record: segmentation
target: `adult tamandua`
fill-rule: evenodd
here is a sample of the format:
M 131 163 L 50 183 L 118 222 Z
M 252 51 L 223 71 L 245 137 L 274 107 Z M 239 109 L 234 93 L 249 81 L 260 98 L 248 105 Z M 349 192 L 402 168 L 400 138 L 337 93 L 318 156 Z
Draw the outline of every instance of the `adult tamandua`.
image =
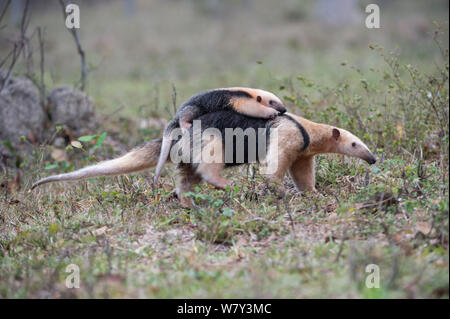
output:
M 172 143 L 172 133 L 176 128 L 189 129 L 193 120 L 206 113 L 212 113 L 225 110 L 233 110 L 240 114 L 242 114 L 257 118 L 268 119 L 273 118 L 279 114 L 283 114 L 286 110 L 281 100 L 272 93 L 259 89 L 240 87 L 215 89 L 203 92 L 193 96 L 189 100 L 182 104 L 180 108 L 176 113 L 174 117 L 169 123 L 166 128 L 163 135 L 162 150 L 155 170 L 154 183 L 158 181 L 162 168 L 168 157 Z
M 289 172 L 298 190 L 315 191 L 315 172 L 314 159 L 317 154 L 336 153 L 363 159 L 370 164 L 375 164 L 376 159 L 367 147 L 360 139 L 344 129 L 338 128 L 325 124 L 316 123 L 292 114 L 286 114 L 271 120 L 265 120 L 253 118 L 238 114 L 232 111 L 224 111 L 200 116 L 198 120 L 202 121 L 202 129 L 213 127 L 223 131 L 226 127 L 237 128 L 278 128 L 278 143 L 271 142 L 271 136 L 269 135 L 268 151 L 265 160 L 268 166 L 275 166 L 271 173 L 267 177 L 269 181 L 281 184 L 285 173 Z M 150 168 L 156 166 L 161 150 L 162 138 L 149 141 L 145 144 L 118 158 L 106 161 L 69 173 L 52 176 L 40 180 L 31 187 L 55 181 L 67 181 L 83 179 L 93 177 L 126 174 Z M 206 178 L 211 180 L 211 176 L 221 179 L 221 171 L 225 165 L 202 163 L 195 165 L 187 163 L 178 164 L 177 194 L 183 206 L 190 206 L 190 200 L 182 195 L 193 190 L 193 186 L 202 182 Z M 276 153 L 273 149 L 278 148 Z M 272 156 L 277 153 L 277 157 Z
M 225 129 L 230 128 L 241 128 L 245 129 L 252 128 L 256 130 L 261 128 L 266 129 L 266 143 L 267 150 L 264 158 L 255 157 L 258 162 L 263 162 L 269 172 L 266 176 L 269 183 L 276 186 L 275 190 L 281 194 L 285 193 L 282 184 L 283 178 L 288 170 L 298 190 L 315 191 L 315 156 L 319 154 L 336 153 L 363 159 L 370 164 L 374 164 L 377 160 L 365 144 L 357 137 L 346 130 L 325 124 L 316 123 L 290 113 L 286 113 L 274 119 L 269 121 L 241 116 L 228 112 L 217 112 L 200 116 L 203 131 L 209 128 L 219 129 L 222 137 L 226 136 Z M 219 158 L 213 163 L 186 164 L 180 165 L 187 173 L 182 177 L 177 190 L 178 194 L 182 194 L 191 190 L 191 185 L 196 183 L 198 178 L 204 180 L 218 188 L 224 188 L 232 184 L 221 176 L 223 168 L 241 164 L 236 162 L 234 157 L 232 162 L 226 163 Z M 248 145 L 244 142 L 245 152 L 243 163 L 248 163 Z M 209 143 L 218 143 L 219 147 L 223 147 L 223 141 L 213 140 Z M 270 129 L 277 129 L 277 134 L 272 136 Z M 182 204 L 186 204 L 185 199 L 181 198 Z M 208 152 L 215 147 L 208 147 Z

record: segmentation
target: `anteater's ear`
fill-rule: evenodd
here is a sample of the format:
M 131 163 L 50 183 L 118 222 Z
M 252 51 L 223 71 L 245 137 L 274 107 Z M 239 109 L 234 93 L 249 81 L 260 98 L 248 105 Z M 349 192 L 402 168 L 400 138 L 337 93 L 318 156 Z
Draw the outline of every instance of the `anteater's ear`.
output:
M 340 135 L 340 131 L 338 129 L 334 128 L 333 127 L 332 133 L 332 137 L 337 141 L 339 139 Z
M 261 96 L 257 96 L 256 100 L 258 101 L 256 102 L 261 102 L 262 100 Z

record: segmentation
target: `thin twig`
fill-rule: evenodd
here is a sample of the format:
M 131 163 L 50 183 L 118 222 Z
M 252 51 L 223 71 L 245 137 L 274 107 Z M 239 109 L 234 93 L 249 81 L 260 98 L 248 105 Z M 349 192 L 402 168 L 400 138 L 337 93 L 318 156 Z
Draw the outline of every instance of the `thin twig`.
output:
M 19 40 L 14 42 L 14 47 L 12 51 L 11 63 L 6 73 L 5 77 L 2 81 L 0 89 L 0 94 L 4 88 L 7 84 L 12 71 L 17 61 L 17 59 L 20 55 L 24 47 L 26 36 L 25 37 L 26 32 L 29 22 L 28 14 L 29 4 L 29 0 L 27 0 L 24 9 L 21 22 L 21 35 Z M 6 59 L 0 64 L 6 63 Z M 7 57 L 11 56 L 9 53 Z M 2 16 L 4 13 L 2 11 Z
M 334 262 L 338 262 L 342 254 L 344 246 L 345 241 L 348 239 L 347 236 L 347 228 L 345 228 L 344 231 L 343 237 L 342 237 L 338 252 L 334 260 Z
M 6 2 L 0 14 L 0 22 L 1 22 L 11 2 L 11 0 L 10 0 L 6 1 Z
M 176 105 L 177 94 L 175 85 L 172 82 L 172 103 L 174 112 L 174 116 L 176 114 L 177 110 L 177 103 Z
M 105 115 L 103 119 L 105 121 L 107 120 L 118 113 L 122 111 L 125 107 L 125 105 L 123 105 L 119 107 L 115 110 L 109 114 Z
M 75 27 L 68 30 L 71 32 L 77 47 L 78 54 L 80 55 L 81 61 L 81 73 L 80 84 L 81 82 L 80 88 L 83 92 L 85 90 L 86 84 L 87 69 L 86 68 L 86 59 L 85 52 L 83 49 L 79 40 L 78 34 Z M 59 0 L 60 4 L 62 8 L 64 18 L 64 22 L 65 22 L 67 18 L 66 7 L 67 6 L 66 1 L 62 0 Z
M 12 52 L 12 60 L 10 65 L 6 73 L 6 74 L 5 78 L 4 78 L 0 88 L 0 93 L 1 93 L 3 89 L 7 84 L 9 80 L 10 75 L 20 53 L 21 49 L 18 49 L 19 46 L 17 42 L 14 43 L 14 48 Z
M 24 11 L 23 16 L 22 14 L 21 27 L 21 34 L 22 38 L 24 36 L 30 20 L 28 14 L 29 4 L 29 0 L 27 0 L 25 4 Z
M 32 55 L 32 49 L 30 48 L 30 44 L 29 39 L 26 35 L 26 34 L 30 20 L 29 13 L 28 15 L 29 9 L 29 0 L 27 0 L 24 8 L 24 12 L 22 16 L 20 32 L 20 39 L 22 47 L 23 56 L 25 60 L 26 64 L 26 75 L 29 79 L 33 78 L 31 76 L 32 62 L 33 64 Z
M 14 48 L 1 60 L 0 65 L 0 70 L 5 63 L 6 63 L 9 58 L 14 52 Z
M 44 34 L 45 30 L 41 32 L 41 27 L 37 28 L 39 44 L 40 52 L 40 82 L 41 104 L 44 109 L 45 109 L 45 101 L 46 91 L 44 77 L 44 64 L 45 60 L 44 55 L 44 37 L 43 32 Z
M 384 193 L 383 191 L 381 198 L 379 202 L 373 203 L 369 203 L 365 204 L 358 208 L 361 209 L 359 210 L 364 209 L 379 206 L 379 209 L 381 209 L 382 205 L 387 202 L 395 198 L 392 196 L 385 199 L 384 198 Z
M 291 212 L 290 207 L 290 205 L 288 201 L 286 195 L 283 200 L 284 205 L 290 222 L 291 224 L 292 233 L 294 238 L 296 238 L 296 234 L 295 225 Z

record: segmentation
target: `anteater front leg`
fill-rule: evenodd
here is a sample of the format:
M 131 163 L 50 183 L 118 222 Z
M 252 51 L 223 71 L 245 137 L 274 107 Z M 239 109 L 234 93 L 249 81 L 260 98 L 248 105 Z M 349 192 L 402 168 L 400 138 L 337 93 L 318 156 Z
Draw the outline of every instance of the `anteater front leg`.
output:
M 203 142 L 203 146 L 201 152 L 201 160 L 198 160 L 199 163 L 196 169 L 196 173 L 198 174 L 207 182 L 219 189 L 224 189 L 232 184 L 229 180 L 223 178 L 221 174 L 224 167 L 224 156 L 223 143 L 221 137 L 214 136 L 210 136 L 209 141 Z
M 315 156 L 310 156 L 308 157 L 300 158 L 293 162 L 293 163 L 289 169 L 290 174 L 296 186 L 299 191 L 315 191 Z

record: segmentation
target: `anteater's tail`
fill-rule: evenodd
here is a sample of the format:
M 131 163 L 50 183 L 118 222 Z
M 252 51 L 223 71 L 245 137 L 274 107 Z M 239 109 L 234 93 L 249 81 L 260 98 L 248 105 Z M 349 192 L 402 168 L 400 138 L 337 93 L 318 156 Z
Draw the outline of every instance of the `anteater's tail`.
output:
M 162 139 L 154 139 L 122 156 L 118 158 L 101 162 L 95 165 L 90 166 L 68 173 L 51 176 L 40 180 L 32 185 L 32 189 L 42 184 L 58 181 L 67 181 L 78 180 L 93 177 L 117 175 L 130 173 L 139 171 L 153 167 L 156 165 L 160 154 Z
M 174 120 L 172 120 L 166 127 L 166 128 L 164 132 L 162 142 L 162 146 L 160 152 L 159 158 L 157 162 L 155 172 L 154 181 L 155 185 L 157 183 L 161 173 L 164 164 L 165 164 L 169 157 L 169 153 L 171 149 L 172 143 L 172 138 L 171 138 L 173 130 L 178 127 L 179 123 L 178 121 Z

